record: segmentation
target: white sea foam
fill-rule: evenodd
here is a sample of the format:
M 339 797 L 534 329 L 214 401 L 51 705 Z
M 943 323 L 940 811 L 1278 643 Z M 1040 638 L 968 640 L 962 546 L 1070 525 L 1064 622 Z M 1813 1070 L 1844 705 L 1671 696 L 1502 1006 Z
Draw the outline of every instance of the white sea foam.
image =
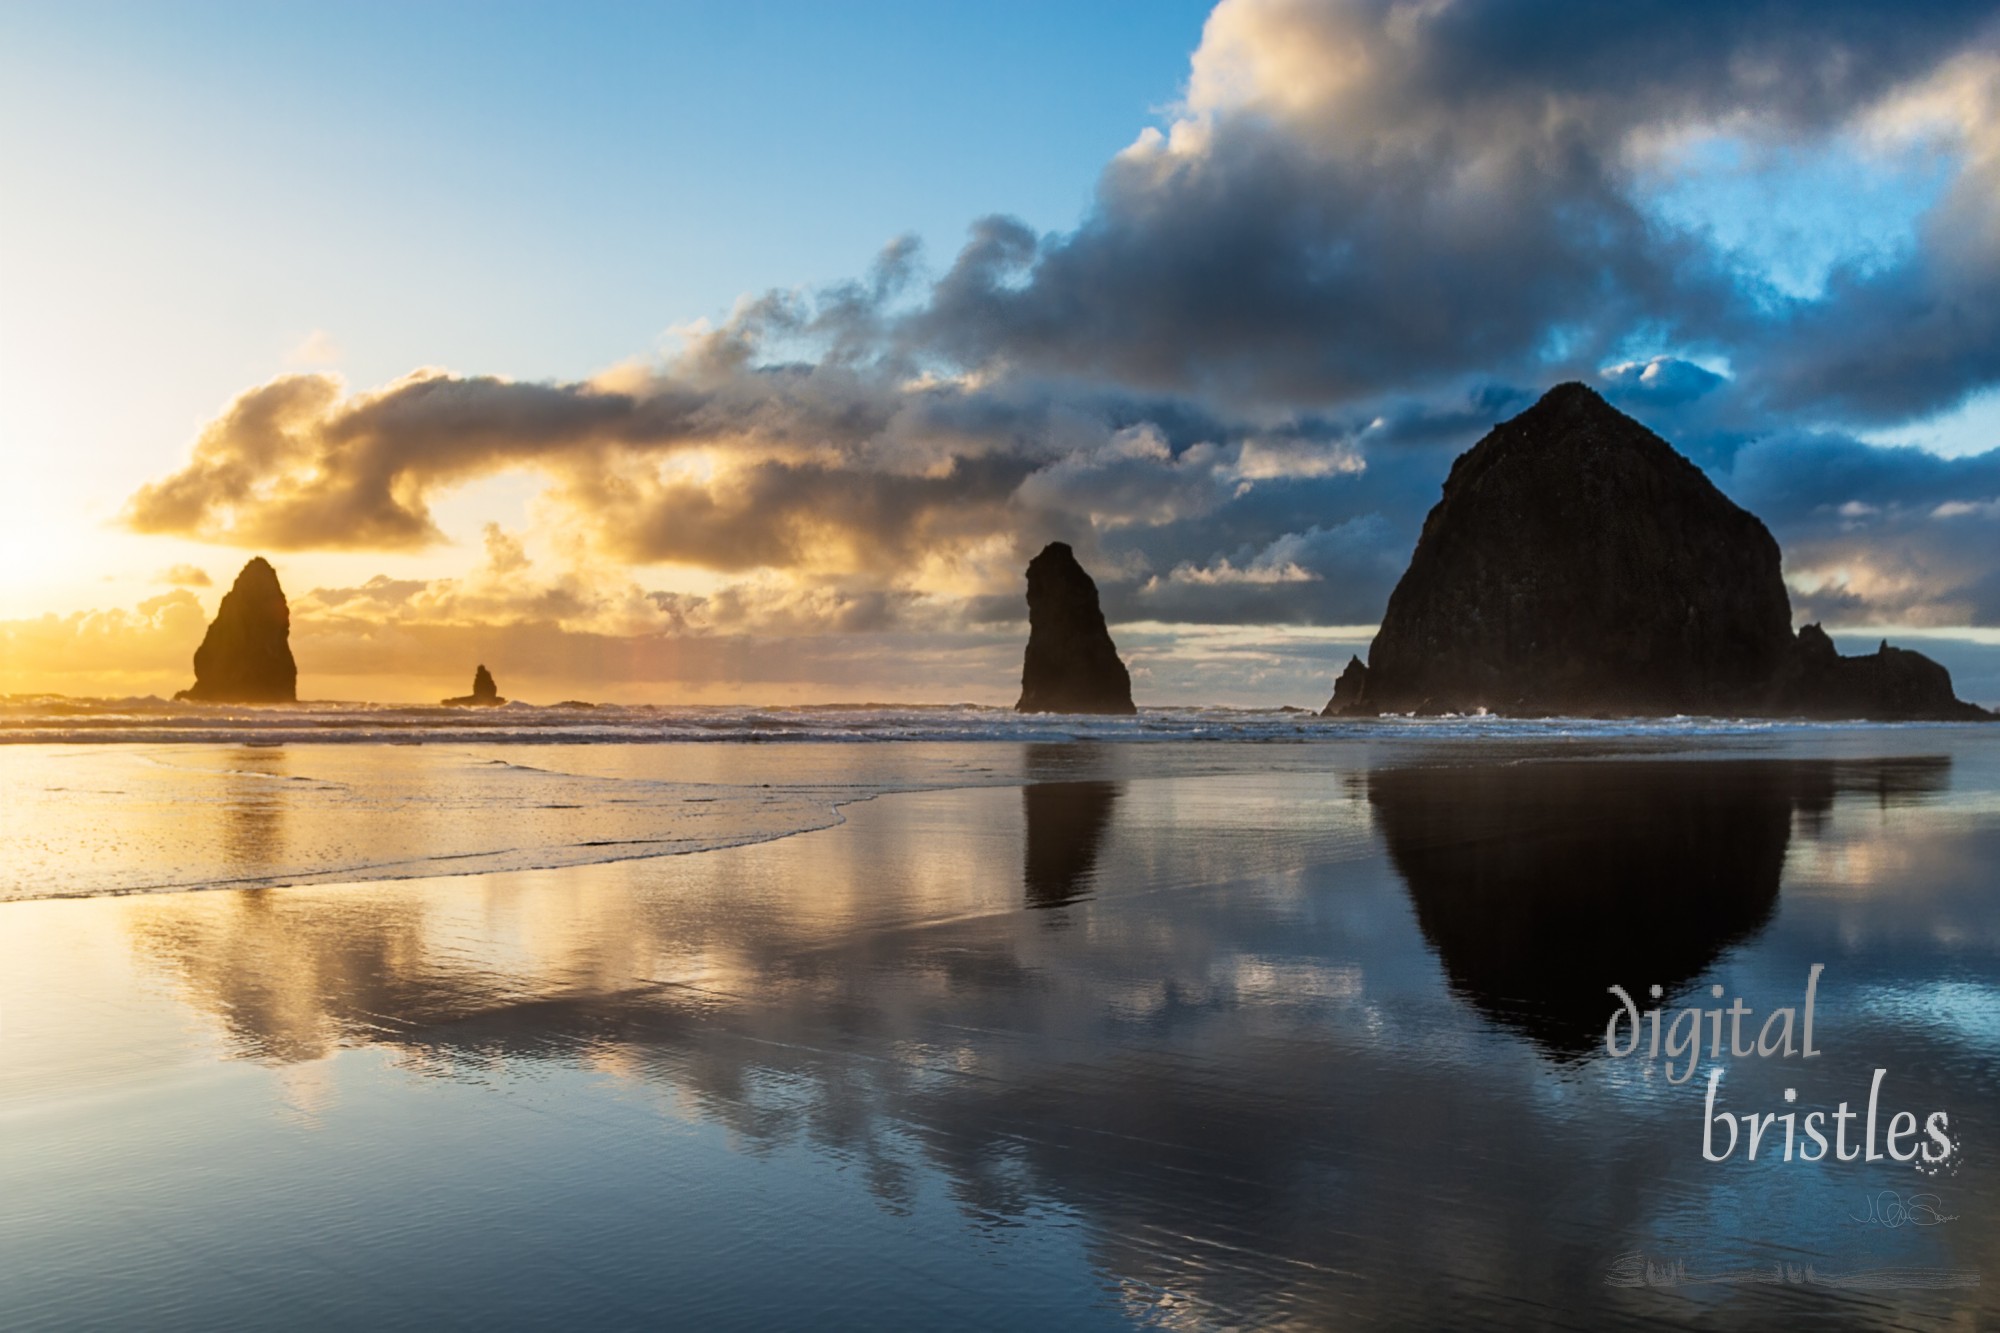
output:
M 1626 720 L 1465 717 L 1335 720 L 1279 709 L 1147 708 L 1134 717 L 1024 716 L 995 706 L 657 707 L 646 706 L 450 708 L 328 703 L 270 707 L 18 697 L 1 701 L 0 900 L 373 880 L 558 867 L 695 852 L 782 836 L 838 822 L 842 806 L 894 791 L 1203 773 L 1322 772 L 1392 762 L 1448 762 L 1541 754 L 1682 753 L 1824 745 L 1908 748 L 1897 728 L 1684 718 Z
M 331 702 L 276 706 L 197 704 L 146 698 L 92 699 L 16 696 L 0 700 L 0 742 L 381 743 L 406 742 L 515 743 L 987 741 L 1300 741 L 1352 736 L 1431 738 L 1486 736 L 1512 738 L 1700 737 L 1827 729 L 1832 724 L 1684 717 L 1637 719 L 1560 718 L 1526 719 L 1452 715 L 1426 718 L 1326 719 L 1295 709 L 1146 707 L 1133 717 L 1026 715 L 995 706 L 832 705 L 805 707 L 602 705 L 584 707 L 511 704 L 489 709 Z

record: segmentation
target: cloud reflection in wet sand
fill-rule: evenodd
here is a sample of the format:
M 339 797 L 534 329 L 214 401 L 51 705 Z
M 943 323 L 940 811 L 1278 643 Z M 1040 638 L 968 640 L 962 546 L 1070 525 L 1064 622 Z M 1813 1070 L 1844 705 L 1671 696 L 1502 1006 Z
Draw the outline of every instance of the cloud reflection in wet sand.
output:
M 1324 772 L 1106 781 L 1057 749 L 1023 765 L 1040 787 L 912 794 L 852 809 L 848 826 L 695 858 L 402 885 L 185 895 L 119 904 L 141 956 L 222 1027 L 233 1054 L 284 1067 L 357 1046 L 392 1052 L 400 1075 L 511 1079 L 555 1063 L 670 1092 L 673 1113 L 728 1128 L 738 1151 L 849 1163 L 882 1207 L 901 1210 L 941 1183 L 975 1236 L 1081 1223 L 1089 1255 L 1127 1314 L 1174 1322 L 1633 1325 L 1664 1317 L 1752 1327 L 1826 1308 L 1859 1325 L 1993 1308 L 1985 1296 L 1739 1290 L 1697 1297 L 1605 1288 L 1604 1269 L 1621 1250 L 1676 1243 L 1729 1268 L 1789 1245 L 1831 1259 L 1995 1267 L 1994 1184 L 1975 1164 L 1950 1185 L 1962 1221 L 1925 1237 L 1858 1236 L 1836 1205 L 1887 1176 L 1721 1170 L 1698 1160 L 1699 1098 L 1589 1053 L 1576 1034 L 1586 991 L 1619 980 L 1685 985 L 1732 959 L 1747 969 L 1821 929 L 1813 911 L 1773 913 L 1791 843 L 1994 844 L 1995 820 L 1929 817 L 1955 783 L 1949 760 L 1514 764 L 1504 769 L 1331 766 Z M 1899 911 L 1895 882 L 1847 884 L 1842 971 L 1880 977 L 1864 1047 L 1844 1042 L 1837 1073 L 1864 1092 L 1869 1062 L 1928 1067 L 1977 1142 L 1993 1055 L 1894 1018 L 1879 985 L 1921 988 L 1946 964 L 1992 990 L 1997 949 L 1872 957 L 1878 932 Z M 1926 891 L 1934 904 L 1984 900 L 1977 856 L 1945 861 Z M 811 1236 L 759 1236 L 775 1263 Z M 1662 894 L 1681 905 L 1681 924 L 1639 910 Z M 1578 943 L 1612 951 L 1593 971 L 1573 965 Z M 1068 930 L 1034 909 L 1061 901 Z

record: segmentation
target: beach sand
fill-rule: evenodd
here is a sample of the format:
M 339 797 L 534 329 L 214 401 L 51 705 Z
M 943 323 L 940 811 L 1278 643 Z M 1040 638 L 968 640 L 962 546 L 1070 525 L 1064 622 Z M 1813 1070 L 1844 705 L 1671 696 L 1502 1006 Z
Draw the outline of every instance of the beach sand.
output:
M 13 747 L 9 895 L 0 919 L 0 1327 L 19 1328 L 866 1327 L 1761 1327 L 1832 1319 L 1844 1327 L 1970 1327 L 2000 1323 L 2000 739 L 1977 727 L 1831 728 L 1698 740 L 1340 740 L 1292 745 L 957 744 L 551 747 Z M 1957 1152 L 1932 1175 L 1892 1161 L 1703 1160 L 1704 1080 L 1717 1065 L 1729 1110 L 1778 1113 L 1864 1104 L 1880 1067 L 1882 1113 L 1946 1111 Z M 1603 1048 L 1613 986 L 1664 985 L 1669 1008 L 1796 1005 L 1817 962 L 1816 1059 L 1704 1058 L 1688 1083 Z M 1937 1195 L 1939 1224 L 1869 1220 L 1882 1193 Z M 1880 1286 L 1886 1270 L 1916 1271 L 1931 1287 Z

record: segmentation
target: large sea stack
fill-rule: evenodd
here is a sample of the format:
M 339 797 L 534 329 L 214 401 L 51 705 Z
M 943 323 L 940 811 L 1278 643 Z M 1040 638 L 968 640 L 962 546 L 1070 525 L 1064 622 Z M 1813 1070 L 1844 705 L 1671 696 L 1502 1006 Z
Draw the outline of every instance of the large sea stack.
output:
M 262 557 L 254 557 L 243 567 L 230 591 L 224 595 L 216 615 L 194 655 L 195 684 L 175 695 L 177 699 L 210 702 L 287 703 L 296 701 L 297 668 L 289 646 L 289 608 L 273 566 Z
M 1134 714 L 1129 674 L 1116 651 L 1101 610 L 1096 586 L 1066 543 L 1054 542 L 1045 547 L 1026 568 L 1030 629 L 1017 712 Z
M 1795 637 L 1778 545 L 1761 521 L 1726 498 L 1691 460 L 1581 383 L 1558 385 L 1525 413 L 1499 425 L 1454 463 L 1403 577 L 1392 594 L 1365 670 L 1352 665 L 1327 713 L 1437 712 L 1790 715 L 1915 718 L 1989 717 L 1953 696 L 1945 668 L 1920 655 L 1890 648 L 1871 658 L 1841 658 L 1816 626 Z

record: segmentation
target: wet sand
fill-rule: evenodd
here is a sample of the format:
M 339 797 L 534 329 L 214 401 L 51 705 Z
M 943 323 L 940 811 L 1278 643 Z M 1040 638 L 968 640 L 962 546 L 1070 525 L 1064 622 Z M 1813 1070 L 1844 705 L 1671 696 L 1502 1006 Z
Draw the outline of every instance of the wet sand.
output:
M 454 876 L 0 904 L 0 1325 L 10 1328 L 1027 1326 L 1974 1327 L 1999 1321 L 2000 742 L 1976 727 L 1871 729 L 1673 744 L 1018 745 L 779 747 L 672 773 L 747 797 L 782 767 L 799 791 L 866 791 L 825 828 L 692 854 Z M 1933 1175 L 1893 1162 L 1702 1159 L 1703 1084 L 1718 1064 L 1729 1108 L 1761 1113 L 1865 1102 L 1879 1066 L 1884 1112 L 1945 1110 L 1959 1152 Z M 1610 985 L 1662 985 L 1668 1006 L 1793 1005 L 1817 962 L 1817 1060 L 1705 1057 L 1688 1083 L 1602 1049 Z M 353 813 L 292 783 L 195 806 L 182 819 L 198 875 L 230 860 L 281 877 Z M 665 782 L 658 753 L 571 748 L 569 780 Z M 1935 1195 L 1948 1222 L 1871 1221 L 1883 1192 Z M 262 761 L 374 792 L 311 746 Z M 244 747 L 181 750 L 181 760 L 236 772 Z

